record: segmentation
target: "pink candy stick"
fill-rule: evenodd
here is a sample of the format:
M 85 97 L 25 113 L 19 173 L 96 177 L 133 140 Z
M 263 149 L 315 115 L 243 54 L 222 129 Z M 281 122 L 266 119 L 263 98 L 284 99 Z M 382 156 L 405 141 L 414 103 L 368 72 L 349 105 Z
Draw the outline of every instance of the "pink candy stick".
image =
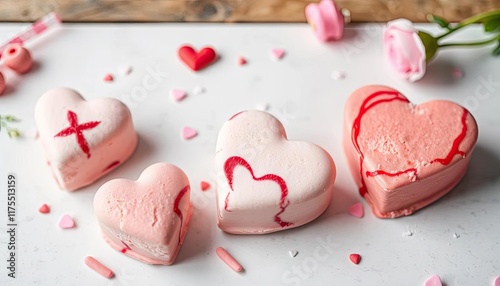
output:
M 7 45 L 13 43 L 17 43 L 22 44 L 29 40 L 34 39 L 48 29 L 61 23 L 61 20 L 56 13 L 53 12 L 48 14 L 34 23 L 12 38 L 5 43 L 0 46 L 0 55 Z
M 98 261 L 92 257 L 91 256 L 87 256 L 84 261 L 87 266 L 95 271 L 101 275 L 106 278 L 112 278 L 114 275 L 113 271 L 108 268 Z
M 223 261 L 230 267 L 235 271 L 238 272 L 242 271 L 243 267 L 223 248 L 222 247 L 218 247 L 216 250 L 217 255 L 221 258 L 222 262 Z

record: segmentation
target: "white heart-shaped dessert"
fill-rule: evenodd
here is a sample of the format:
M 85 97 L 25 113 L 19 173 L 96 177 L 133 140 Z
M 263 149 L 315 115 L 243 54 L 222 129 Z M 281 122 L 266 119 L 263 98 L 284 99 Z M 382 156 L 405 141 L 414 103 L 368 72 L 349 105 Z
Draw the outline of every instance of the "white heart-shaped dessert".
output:
M 70 89 L 59 88 L 50 90 L 40 97 L 35 107 L 35 120 L 47 162 L 50 166 L 54 177 L 60 188 L 72 191 L 90 184 L 128 159 L 136 148 L 138 138 L 133 126 L 130 110 L 119 100 L 108 98 L 98 99 L 87 102 L 80 94 Z
M 222 127 L 219 134 L 216 149 L 217 191 L 218 225 L 225 232 L 237 234 L 260 234 L 274 232 L 306 224 L 321 215 L 330 204 L 336 172 L 334 161 L 326 151 L 317 145 L 305 142 L 288 141 L 283 125 L 274 117 L 266 112 L 253 110 L 238 113 L 229 119 Z
M 94 209 L 106 241 L 113 248 L 133 258 L 149 264 L 158 264 L 169 265 L 173 263 L 181 246 L 188 229 L 191 216 L 190 189 L 189 180 L 183 171 L 174 165 L 163 163 L 157 163 L 144 170 L 137 181 L 133 181 L 125 179 L 114 179 L 101 186 L 94 197 Z

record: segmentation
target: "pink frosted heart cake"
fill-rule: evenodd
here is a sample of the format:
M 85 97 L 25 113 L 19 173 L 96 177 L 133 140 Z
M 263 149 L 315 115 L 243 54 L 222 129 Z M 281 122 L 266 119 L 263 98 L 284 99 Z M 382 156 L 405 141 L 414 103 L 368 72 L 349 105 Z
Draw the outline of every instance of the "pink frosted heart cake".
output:
M 192 210 L 190 199 L 190 186 L 188 178 L 182 170 L 173 165 L 165 163 L 157 163 L 144 170 L 137 181 L 133 181 L 125 179 L 114 179 L 101 186 L 94 197 L 94 210 L 100 225 L 104 237 L 107 243 L 116 250 L 145 263 L 169 265 L 173 263 L 180 249 L 189 226 Z
M 72 90 L 64 88 L 51 89 L 39 98 L 35 110 L 35 119 L 47 162 L 50 166 L 54 177 L 60 188 L 72 191 L 90 184 L 105 174 L 114 169 L 128 159 L 135 150 L 138 139 L 134 129 L 129 109 L 121 102 L 115 99 L 108 98 L 98 99 L 86 102 L 81 95 Z
M 360 193 L 370 205 L 374 214 L 381 218 L 393 218 L 409 214 L 432 203 L 450 191 L 464 176 L 477 140 L 478 130 L 474 117 L 464 108 L 450 101 L 431 101 L 418 105 L 411 104 L 407 98 L 392 88 L 381 86 L 365 86 L 355 91 L 348 99 L 345 106 L 344 123 L 344 148 L 352 174 L 359 187 Z
M 336 172 L 334 162 L 328 153 L 319 146 L 309 143 L 288 140 L 283 126 L 276 118 L 265 112 L 252 110 L 237 113 L 222 126 L 218 137 L 216 150 L 217 190 L 218 226 L 225 232 L 237 234 L 260 234 L 274 232 L 303 225 L 313 220 L 323 213 L 330 203 Z

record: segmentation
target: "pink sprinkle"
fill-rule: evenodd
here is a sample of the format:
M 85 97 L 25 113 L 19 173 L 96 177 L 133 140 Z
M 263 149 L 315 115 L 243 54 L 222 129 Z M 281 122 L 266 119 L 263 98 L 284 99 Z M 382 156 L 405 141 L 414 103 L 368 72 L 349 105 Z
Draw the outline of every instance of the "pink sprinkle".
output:
M 198 135 L 197 131 L 192 128 L 188 126 L 184 126 L 182 130 L 182 135 L 183 139 L 188 140 L 193 138 L 197 136 Z
M 364 214 L 364 209 L 362 204 L 358 202 L 358 203 L 353 204 L 348 210 L 349 214 L 355 217 L 359 218 L 363 218 Z
M 424 284 L 424 286 L 442 286 L 441 280 L 439 276 L 437 275 L 433 275 L 427 279 Z
M 282 49 L 272 49 L 271 51 L 271 55 L 275 60 L 279 60 L 283 58 L 285 54 L 285 51 Z
M 104 81 L 108 82 L 112 82 L 114 79 L 112 75 L 110 74 L 106 74 L 103 79 Z
M 172 89 L 170 92 L 171 95 L 174 100 L 178 102 L 179 101 L 183 100 L 187 95 L 185 91 L 180 89 Z
M 59 227 L 63 229 L 68 229 L 73 228 L 75 227 L 75 223 L 73 219 L 68 214 L 64 214 L 59 221 Z
M 464 76 L 463 72 L 460 68 L 456 67 L 453 67 L 451 71 L 451 75 L 455 78 L 462 78 Z
M 500 276 L 498 276 L 494 279 L 493 284 L 493 286 L 500 286 Z
M 221 260 L 225 262 L 230 268 L 237 272 L 239 272 L 243 270 L 243 268 L 224 248 L 220 247 L 219 246 L 216 250 L 217 255 L 221 258 Z
M 46 214 L 50 212 L 50 209 L 48 205 L 47 204 L 43 204 L 39 209 L 39 212 L 43 214 Z
M 84 260 L 84 262 L 87 266 L 95 271 L 104 277 L 110 279 L 108 278 L 112 278 L 114 275 L 113 271 L 108 268 L 94 258 L 90 256 L 87 256 Z
M 201 181 L 200 183 L 200 187 L 202 191 L 206 191 L 207 190 L 211 187 L 210 183 L 209 183 L 205 181 Z
M 238 60 L 238 65 L 242 66 L 247 64 L 247 60 L 243 57 L 239 57 Z
M 361 257 L 359 254 L 351 254 L 350 253 L 349 258 L 351 261 L 353 263 L 357 265 L 360 263 Z

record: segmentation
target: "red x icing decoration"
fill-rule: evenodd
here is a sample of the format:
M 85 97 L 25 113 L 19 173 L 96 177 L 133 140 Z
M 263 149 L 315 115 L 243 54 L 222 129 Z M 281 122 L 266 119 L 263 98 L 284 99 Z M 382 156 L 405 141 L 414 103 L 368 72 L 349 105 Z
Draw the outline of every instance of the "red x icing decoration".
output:
M 77 115 L 69 109 L 67 115 L 70 126 L 62 130 L 53 137 L 65 137 L 76 133 L 76 138 L 79 145 L 82 150 L 87 156 L 88 159 L 91 156 L 87 141 L 83 135 L 82 131 L 92 129 L 99 125 L 101 121 L 92 121 L 84 123 L 79 125 L 78 122 Z
M 259 177 L 255 177 L 253 170 L 249 163 L 242 158 L 237 156 L 234 156 L 227 159 L 224 166 L 225 174 L 228 181 L 230 187 L 233 192 L 233 176 L 234 170 L 237 166 L 241 166 L 247 169 L 250 173 L 254 181 L 263 181 L 268 180 L 276 182 L 280 186 L 281 192 L 280 206 L 280 210 L 275 216 L 274 221 L 282 227 L 287 227 L 293 225 L 293 223 L 287 222 L 282 221 L 279 216 L 284 212 L 289 203 L 288 199 L 287 201 L 288 189 L 286 183 L 280 176 L 273 174 L 267 174 L 263 176 Z M 229 212 L 228 207 L 229 197 L 230 193 L 228 193 L 225 200 L 225 210 Z

